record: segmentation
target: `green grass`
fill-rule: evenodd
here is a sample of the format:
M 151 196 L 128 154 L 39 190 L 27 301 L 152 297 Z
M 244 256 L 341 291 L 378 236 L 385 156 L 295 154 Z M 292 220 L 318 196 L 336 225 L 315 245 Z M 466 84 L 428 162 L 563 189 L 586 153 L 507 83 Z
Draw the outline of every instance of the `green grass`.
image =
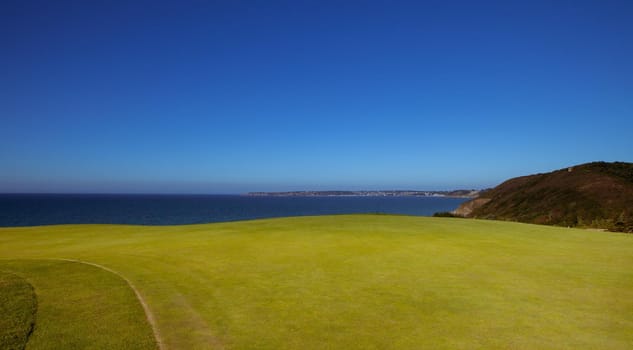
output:
M 35 315 L 37 307 L 37 301 L 32 286 L 24 279 L 14 274 L 0 271 L 0 316 L 0 349 L 12 350 L 15 349 L 24 349 L 29 335 L 35 322 Z
M 154 347 L 140 306 L 125 283 L 115 275 L 87 265 L 46 260 L 50 258 L 69 258 L 100 264 L 120 273 L 136 286 L 154 314 L 162 338 L 169 349 L 233 348 L 238 349 L 628 349 L 633 348 L 633 235 L 490 221 L 375 215 L 350 215 L 274 219 L 215 224 L 160 227 L 104 225 L 75 225 L 0 229 L 0 259 L 0 270 L 16 272 L 31 281 L 38 296 L 37 324 L 29 343 L 29 349 L 46 348 L 45 342 L 55 343 L 47 329 L 60 321 L 55 312 L 45 310 L 45 303 L 56 303 L 72 290 L 98 286 L 110 276 L 112 283 L 118 280 L 119 292 L 105 292 L 99 300 L 81 299 L 87 305 L 109 303 L 107 310 L 136 310 L 133 315 L 114 317 L 129 320 L 124 332 L 99 331 L 107 339 L 138 336 L 142 341 L 128 344 L 128 348 Z M 72 331 L 80 337 L 92 337 L 92 326 Z M 57 269 L 82 269 L 68 280 Z M 82 323 L 87 314 L 72 315 L 69 323 Z M 59 290 L 47 285 L 55 282 Z M 92 348 L 109 348 L 102 344 Z
M 28 349 L 35 349 L 152 349 L 156 348 L 150 327 L 147 323 L 141 306 L 126 282 L 116 275 L 89 265 L 65 261 L 24 259 L 26 260 L 0 260 L 0 269 L 12 271 L 19 275 L 26 276 L 34 287 L 37 298 L 37 309 L 35 329 L 28 340 Z M 5 349 L 5 344 L 1 343 L 0 349 Z

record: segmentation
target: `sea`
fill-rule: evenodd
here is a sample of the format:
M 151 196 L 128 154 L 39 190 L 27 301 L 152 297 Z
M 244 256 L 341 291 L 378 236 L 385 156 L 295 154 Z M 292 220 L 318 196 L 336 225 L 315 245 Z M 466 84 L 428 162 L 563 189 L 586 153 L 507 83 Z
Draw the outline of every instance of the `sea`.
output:
M 176 225 L 233 221 L 280 217 L 364 213 L 376 213 L 430 216 L 437 212 L 451 211 L 458 207 L 466 198 L 408 196 L 333 196 L 293 197 L 230 195 L 147 195 L 99 194 L 0 194 L 0 227 L 33 226 L 59 224 L 122 224 L 145 225 Z

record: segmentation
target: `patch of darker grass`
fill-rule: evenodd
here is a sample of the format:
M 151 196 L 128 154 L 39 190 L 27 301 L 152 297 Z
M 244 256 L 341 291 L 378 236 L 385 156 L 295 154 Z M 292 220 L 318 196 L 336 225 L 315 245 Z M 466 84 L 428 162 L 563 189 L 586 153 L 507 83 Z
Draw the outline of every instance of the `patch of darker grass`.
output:
M 0 349 L 5 349 L 9 350 L 18 349 L 24 349 L 35 324 L 35 316 L 37 308 L 37 302 L 35 293 L 33 287 L 24 279 L 14 274 L 0 271 L 0 316 Z

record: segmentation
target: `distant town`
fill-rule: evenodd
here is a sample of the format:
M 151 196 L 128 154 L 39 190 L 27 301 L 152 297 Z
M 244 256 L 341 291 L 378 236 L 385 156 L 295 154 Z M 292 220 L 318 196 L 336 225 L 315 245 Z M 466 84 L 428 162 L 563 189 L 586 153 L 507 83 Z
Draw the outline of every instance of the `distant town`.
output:
M 245 195 L 252 196 L 276 196 L 293 197 L 330 196 L 365 196 L 369 197 L 392 196 L 396 196 L 401 197 L 405 196 L 424 197 L 444 197 L 467 198 L 472 198 L 477 197 L 480 192 L 479 190 L 463 190 L 441 191 L 425 191 L 403 190 L 382 190 L 378 191 L 298 191 L 276 192 L 250 192 Z

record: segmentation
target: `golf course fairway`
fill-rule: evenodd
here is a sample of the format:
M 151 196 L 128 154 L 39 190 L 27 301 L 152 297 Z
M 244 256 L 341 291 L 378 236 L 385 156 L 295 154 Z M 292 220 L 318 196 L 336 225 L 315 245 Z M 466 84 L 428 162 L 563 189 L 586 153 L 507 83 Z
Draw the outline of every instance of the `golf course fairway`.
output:
M 69 225 L 10 228 L 0 228 L 0 308 L 10 314 L 12 325 L 0 330 L 0 348 L 4 348 L 51 349 L 91 348 L 104 349 L 553 349 L 633 349 L 633 235 L 493 221 L 382 215 L 338 215 L 332 216 L 298 217 L 183 226 Z

